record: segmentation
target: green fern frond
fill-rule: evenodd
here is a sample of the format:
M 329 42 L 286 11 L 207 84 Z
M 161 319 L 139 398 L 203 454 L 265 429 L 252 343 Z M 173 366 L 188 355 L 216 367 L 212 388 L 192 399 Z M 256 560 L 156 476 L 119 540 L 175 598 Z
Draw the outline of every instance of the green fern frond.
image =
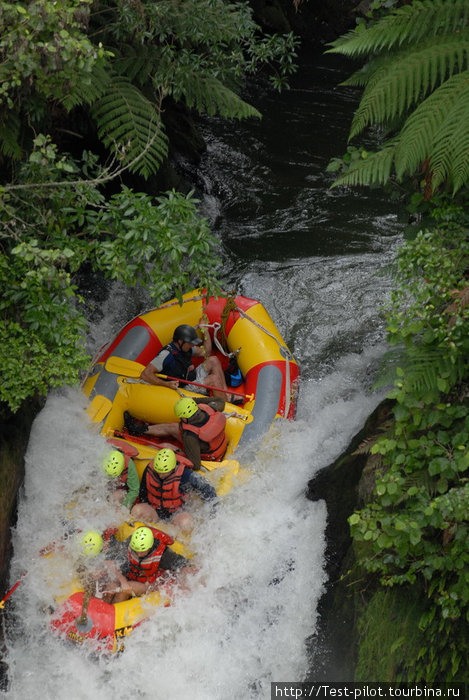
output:
M 451 173 L 453 188 L 453 197 L 457 191 L 466 185 L 469 181 L 469 133 L 466 125 L 460 124 L 458 129 L 454 134 L 455 141 L 459 146 L 453 149 L 453 156 Z
M 464 367 L 461 359 L 454 364 L 444 349 L 437 349 L 430 350 L 422 346 L 407 356 L 407 363 L 404 368 L 405 372 L 406 382 L 411 391 L 417 391 L 423 393 L 429 391 L 434 391 L 437 386 L 437 381 L 440 376 L 450 377 L 450 384 L 456 383 L 461 380 L 464 375 Z
M 368 75 L 368 82 L 353 120 L 350 135 L 350 140 L 361 132 L 366 126 L 375 122 L 382 123 L 402 115 L 415 103 L 422 99 L 428 92 L 434 89 L 436 84 L 444 80 L 455 71 L 465 70 L 469 64 L 469 32 L 466 31 L 438 43 L 438 46 L 428 42 L 417 50 L 409 49 L 378 63 L 377 69 Z
M 373 77 L 379 74 L 379 69 L 383 66 L 389 66 L 389 56 L 384 56 L 369 60 L 358 70 L 341 83 L 339 84 L 342 86 L 356 86 L 363 87 L 367 85 L 370 87 L 373 83 Z
M 394 424 L 394 420 L 388 420 L 380 424 L 376 433 L 373 434 L 366 437 L 351 454 L 354 455 L 366 454 L 370 454 L 372 447 L 376 444 L 377 440 L 389 434 Z
M 127 77 L 130 81 L 140 85 L 148 83 L 151 76 L 155 73 L 158 66 L 158 62 L 161 58 L 161 49 L 157 46 L 145 44 L 136 47 L 129 45 L 120 46 L 120 55 L 116 55 L 113 64 L 113 68 L 117 74 Z
M 442 376 L 447 377 L 451 386 L 463 380 L 467 368 L 464 359 L 460 356 L 455 362 L 453 357 L 448 356 L 447 348 L 422 345 L 416 345 L 409 348 L 394 348 L 386 353 L 383 357 L 379 378 L 374 386 L 376 388 L 389 385 L 396 376 L 396 368 L 403 369 L 407 390 L 422 393 L 433 391 L 437 388 L 438 378 Z
M 390 142 L 379 151 L 368 156 L 366 159 L 360 160 L 344 174 L 338 177 L 334 182 L 331 187 L 342 186 L 358 186 L 380 184 L 385 184 L 388 180 L 390 176 L 394 158 L 395 150 L 395 142 Z
M 131 171 L 139 174 L 146 178 L 157 171 L 160 164 L 167 154 L 167 138 L 164 132 L 159 112 L 151 102 L 127 79 L 123 77 L 115 77 L 112 83 L 112 87 L 93 105 L 92 111 L 98 126 L 98 133 L 104 144 L 119 154 L 124 164 L 131 165 Z
M 238 95 L 228 88 L 215 78 L 211 77 L 204 77 L 190 72 L 186 77 L 187 78 L 183 88 L 183 92 L 187 105 L 191 108 L 195 108 L 198 112 L 207 114 L 211 116 L 218 114 L 223 117 L 230 118 L 243 119 L 253 117 L 261 118 L 261 113 L 251 105 L 242 100 Z
M 21 123 L 19 115 L 14 110 L 5 110 L 0 121 L 0 150 L 4 155 L 13 159 L 21 159 L 22 150 L 19 142 Z
M 69 92 L 62 97 L 61 102 L 68 111 L 79 105 L 92 104 L 100 98 L 108 88 L 111 80 L 111 75 L 102 63 L 96 63 L 92 71 L 87 80 L 82 80 L 74 84 Z
M 431 478 L 430 474 L 428 473 L 428 469 L 419 469 L 419 470 L 410 474 L 406 476 L 402 491 L 404 493 L 406 493 L 410 487 L 424 488 L 426 492 L 430 494 L 434 493 L 435 487 L 435 480 Z
M 339 53 L 354 58 L 389 50 L 407 45 L 414 45 L 427 37 L 446 34 L 450 35 L 457 32 L 466 27 L 469 21 L 469 0 L 416 0 L 411 4 L 395 9 L 376 23 L 369 26 L 365 31 L 361 26 L 330 43 L 332 47 L 328 53 Z
M 469 84 L 468 77 L 466 74 L 467 87 L 459 94 L 459 98 L 448 111 L 444 120 L 435 136 L 435 145 L 430 155 L 430 167 L 432 174 L 432 186 L 433 190 L 446 181 L 452 182 L 454 192 L 467 182 L 469 177 L 469 132 L 467 126 L 469 122 Z
M 468 90 L 469 86 L 469 71 L 464 72 L 453 76 L 434 91 L 427 99 L 422 102 L 408 118 L 401 132 L 398 145 L 396 149 L 396 172 L 399 179 L 405 174 L 414 172 L 432 152 L 438 140 L 436 136 L 439 132 L 444 132 L 443 126 L 457 103 L 466 102 L 469 98 Z

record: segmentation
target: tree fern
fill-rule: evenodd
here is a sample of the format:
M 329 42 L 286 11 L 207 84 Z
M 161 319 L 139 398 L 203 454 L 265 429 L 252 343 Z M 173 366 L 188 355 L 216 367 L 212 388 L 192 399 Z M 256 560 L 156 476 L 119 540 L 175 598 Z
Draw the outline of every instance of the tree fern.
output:
M 4 110 L 0 120 L 0 149 L 3 154 L 14 159 L 18 159 L 21 157 L 22 151 L 19 141 L 21 124 L 20 118 L 16 111 L 12 110 Z
M 218 114 L 224 117 L 241 119 L 251 117 L 261 118 L 260 112 L 251 105 L 243 101 L 238 95 L 228 88 L 215 78 L 211 77 L 206 77 L 193 73 L 189 73 L 183 87 L 182 92 L 189 107 L 194 108 L 198 111 L 210 115 Z
M 354 162 L 353 166 L 344 174 L 338 177 L 333 184 L 332 187 L 348 185 L 355 186 L 370 184 L 385 184 L 388 180 L 390 176 L 394 158 L 395 146 L 393 141 L 379 151 L 370 155 L 365 159 Z
M 469 100 L 469 72 L 465 71 L 450 78 L 417 107 L 407 120 L 401 132 L 398 144 L 396 148 L 396 156 L 395 163 L 397 176 L 401 178 L 406 173 L 411 173 L 415 171 L 433 150 L 437 134 L 440 130 L 444 130 L 444 125 L 455 104 Z
M 366 28 L 352 32 L 334 42 L 330 51 L 355 58 L 368 55 L 370 59 L 363 68 L 352 75 L 345 84 L 365 87 L 351 126 L 350 140 L 371 126 L 379 126 L 394 138 L 394 154 L 388 142 L 384 146 L 382 159 L 376 154 L 365 163 L 360 162 L 333 183 L 355 185 L 384 184 L 383 177 L 388 172 L 391 177 L 394 165 L 397 179 L 416 173 L 426 164 L 425 198 L 429 198 L 437 187 L 449 183 L 455 193 L 469 181 L 468 149 L 469 139 L 469 123 L 466 105 L 469 99 L 469 92 L 466 88 L 469 68 L 469 0 L 415 0 L 410 4 L 394 10 L 385 17 Z
M 467 370 L 467 366 L 464 358 L 460 356 L 449 355 L 446 347 L 427 346 L 420 344 L 409 347 L 392 348 L 383 356 L 379 379 L 375 382 L 375 388 L 386 386 L 390 384 L 392 380 L 396 378 L 396 371 L 399 367 L 404 373 L 407 390 L 421 394 L 437 390 L 438 380 L 441 376 L 448 378 L 449 383 L 453 385 L 462 381 Z
M 161 59 L 161 47 L 145 44 L 142 46 L 136 47 L 129 45 L 121 45 L 113 63 L 113 69 L 120 75 L 125 76 L 131 81 L 141 85 L 147 84 L 158 67 L 158 63 Z
M 62 103 L 68 111 L 79 105 L 91 104 L 97 101 L 105 92 L 109 88 L 109 84 L 111 80 L 111 75 L 107 69 L 101 62 L 97 62 L 94 66 L 92 71 L 89 75 L 88 79 L 82 79 L 74 83 L 70 91 L 61 98 Z
M 467 0 L 416 0 L 411 4 L 396 9 L 376 23 L 368 27 L 364 32 L 362 26 L 330 43 L 332 47 L 329 52 L 342 54 L 353 58 L 357 58 L 372 54 L 399 48 L 407 44 L 413 45 L 427 37 L 442 34 L 451 35 L 467 25 L 469 18 L 469 9 Z
M 409 108 L 420 100 L 439 83 L 447 79 L 455 71 L 465 70 L 469 64 L 469 30 L 449 38 L 435 46 L 433 42 L 427 42 L 416 50 L 409 49 L 392 56 L 380 63 L 376 72 L 372 72 L 353 120 L 349 138 L 355 137 L 368 125 L 374 123 L 382 123 L 406 113 Z
M 122 77 L 115 77 L 112 83 L 112 87 L 93 105 L 92 112 L 98 126 L 98 133 L 104 144 L 116 152 L 124 164 L 129 165 L 132 171 L 146 177 L 157 171 L 160 163 L 167 154 L 167 138 L 164 132 L 158 109 L 143 95 L 141 91 L 126 78 Z
M 467 180 L 469 175 L 469 133 L 468 129 L 469 117 L 469 85 L 460 95 L 460 99 L 455 102 L 452 109 L 447 115 L 439 130 L 435 135 L 435 145 L 430 155 L 430 167 L 432 182 L 432 188 L 436 189 L 441 183 L 448 181 L 453 184 L 453 190 L 457 191 Z

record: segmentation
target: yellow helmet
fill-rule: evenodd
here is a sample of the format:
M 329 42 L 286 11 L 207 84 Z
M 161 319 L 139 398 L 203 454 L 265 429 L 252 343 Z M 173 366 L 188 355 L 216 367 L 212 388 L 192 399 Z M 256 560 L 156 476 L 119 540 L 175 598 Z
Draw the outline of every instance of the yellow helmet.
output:
M 156 472 L 161 474 L 170 472 L 176 467 L 177 461 L 175 453 L 172 449 L 165 448 L 158 451 L 153 460 L 153 466 Z
M 197 412 L 198 408 L 197 403 L 191 398 L 182 398 L 177 401 L 174 407 L 174 411 L 177 418 L 190 418 Z
M 85 556 L 93 557 L 100 553 L 103 549 L 104 543 L 102 536 L 99 532 L 95 531 L 87 531 L 80 537 L 79 544 Z
M 130 542 L 130 548 L 137 552 L 143 552 L 149 549 L 153 546 L 154 542 L 154 536 L 150 528 L 143 526 L 136 529 L 132 535 Z
M 118 477 L 123 472 L 125 464 L 125 460 L 124 455 L 121 451 L 117 450 L 112 450 L 109 454 L 104 461 L 103 466 L 106 473 L 111 477 Z

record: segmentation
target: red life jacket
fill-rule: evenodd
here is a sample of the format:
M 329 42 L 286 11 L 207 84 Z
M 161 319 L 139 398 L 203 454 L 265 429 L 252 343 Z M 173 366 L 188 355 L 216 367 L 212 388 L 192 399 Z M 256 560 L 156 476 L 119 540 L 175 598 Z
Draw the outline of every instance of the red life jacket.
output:
M 200 440 L 208 444 L 208 449 L 203 453 L 201 453 L 201 458 L 208 460 L 218 460 L 222 458 L 226 450 L 227 444 L 227 438 L 225 434 L 226 419 L 225 415 L 206 404 L 201 403 L 197 406 L 204 411 L 209 417 L 208 421 L 202 426 L 196 426 L 189 423 L 180 423 L 181 437 L 185 430 L 195 433 Z
M 151 461 L 146 468 L 143 476 L 147 492 L 147 498 L 150 505 L 158 511 L 164 509 L 170 513 L 174 512 L 184 504 L 187 496 L 181 492 L 180 487 L 181 478 L 185 468 L 184 464 L 178 461 L 175 469 L 167 476 L 163 479 L 155 470 Z
M 136 553 L 129 546 L 127 550 L 127 555 L 130 566 L 130 570 L 126 578 L 143 583 L 152 583 L 164 573 L 160 569 L 160 564 L 161 558 L 167 547 L 175 541 L 169 535 L 155 528 L 151 527 L 155 540 L 154 544 L 149 553 L 144 558 L 139 558 Z

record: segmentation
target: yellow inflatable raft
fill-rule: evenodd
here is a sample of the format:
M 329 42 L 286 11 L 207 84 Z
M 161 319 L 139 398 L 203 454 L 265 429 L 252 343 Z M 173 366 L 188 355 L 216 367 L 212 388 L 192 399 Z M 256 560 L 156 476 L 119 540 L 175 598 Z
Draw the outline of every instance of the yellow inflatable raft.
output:
M 298 365 L 268 313 L 260 302 L 246 297 L 208 297 L 196 290 L 183 296 L 182 304 L 175 299 L 155 309 L 134 318 L 121 329 L 114 339 L 99 351 L 83 383 L 83 390 L 90 400 L 87 410 L 91 420 L 100 426 L 101 433 L 113 444 L 125 443 L 134 450 L 134 458 L 140 478 L 147 463 L 159 448 L 158 441 L 145 437 L 133 437 L 125 431 L 124 412 L 149 423 L 175 422 L 174 405 L 180 396 L 174 389 L 146 384 L 139 379 L 142 370 L 172 338 L 174 329 L 181 324 L 188 324 L 210 333 L 214 351 L 225 370 L 228 366 L 234 356 L 241 373 L 236 386 L 230 386 L 224 411 L 228 414 L 226 432 L 229 444 L 222 462 L 202 462 L 218 494 L 222 495 L 232 488 L 240 469 L 235 456 L 240 448 L 262 437 L 277 417 L 293 419 L 295 415 L 299 375 Z M 83 590 L 78 586 L 61 603 L 53 619 L 52 628 L 78 644 L 92 638 L 101 648 L 111 651 L 121 650 L 123 638 L 160 606 L 169 604 L 170 596 L 163 590 L 111 606 L 96 598 L 84 600 Z M 196 397 L 202 395 L 182 389 L 184 395 Z M 236 405 L 229 402 L 230 398 L 237 398 Z

